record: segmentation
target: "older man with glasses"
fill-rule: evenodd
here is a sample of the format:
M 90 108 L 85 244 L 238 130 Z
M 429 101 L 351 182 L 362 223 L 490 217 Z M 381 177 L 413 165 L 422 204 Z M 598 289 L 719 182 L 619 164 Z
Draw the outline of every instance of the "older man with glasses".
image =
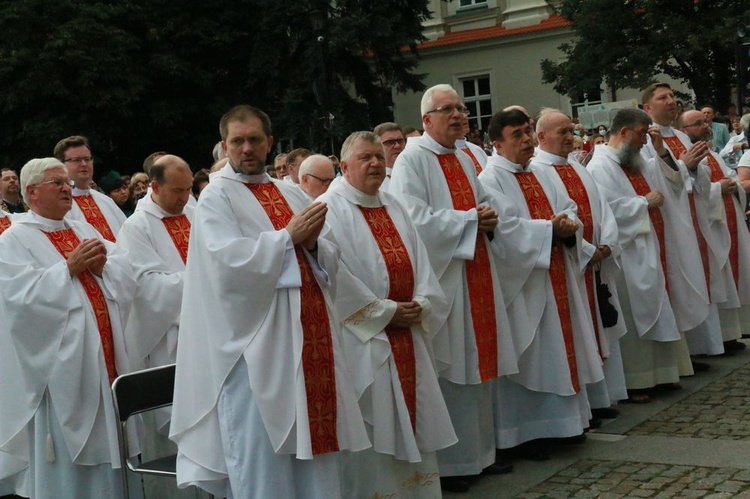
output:
M 335 171 L 332 161 L 327 156 L 316 154 L 306 158 L 300 165 L 298 175 L 300 182 L 299 186 L 308 197 L 313 200 L 327 191 L 332 181 L 336 178 Z
M 87 222 L 92 225 L 110 242 L 116 242 L 116 236 L 126 219 L 125 215 L 110 197 L 88 187 L 93 179 L 94 162 L 88 141 L 84 136 L 71 136 L 59 141 L 53 150 L 54 157 L 64 164 L 73 184 L 73 205 L 66 218 Z

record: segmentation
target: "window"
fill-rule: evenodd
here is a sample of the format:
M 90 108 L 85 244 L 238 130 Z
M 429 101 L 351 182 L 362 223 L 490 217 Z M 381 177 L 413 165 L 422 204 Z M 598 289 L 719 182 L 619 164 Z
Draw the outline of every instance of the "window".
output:
M 470 129 L 477 128 L 481 130 L 487 130 L 490 121 L 492 117 L 492 108 L 490 78 L 489 74 L 460 79 L 463 95 L 464 103 L 469 110 L 469 123 Z
M 459 4 L 459 8 L 463 8 L 479 6 L 486 6 L 487 2 L 487 0 L 460 0 Z
M 577 95 L 574 100 L 571 101 L 572 113 L 573 117 L 578 117 L 580 108 L 592 105 L 601 104 L 602 100 L 602 93 L 601 88 L 596 88 L 589 91 Z

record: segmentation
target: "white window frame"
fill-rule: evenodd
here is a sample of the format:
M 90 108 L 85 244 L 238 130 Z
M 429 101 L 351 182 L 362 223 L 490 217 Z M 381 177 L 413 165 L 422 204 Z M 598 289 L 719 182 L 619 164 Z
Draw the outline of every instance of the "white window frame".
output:
M 471 127 L 472 122 L 478 123 L 480 130 L 486 132 L 486 127 L 482 127 L 482 121 L 484 117 L 488 123 L 491 118 L 493 111 L 493 105 L 492 86 L 493 76 L 491 71 L 456 76 L 457 87 L 464 103 L 468 108 L 470 103 L 476 103 L 477 115 L 469 118 Z M 464 87 L 464 82 L 468 80 L 473 80 L 476 93 L 474 97 L 467 97 L 463 95 Z M 490 94 L 479 94 L 478 80 L 482 78 L 488 78 Z M 491 110 L 489 114 L 481 114 L 480 102 L 489 101 Z

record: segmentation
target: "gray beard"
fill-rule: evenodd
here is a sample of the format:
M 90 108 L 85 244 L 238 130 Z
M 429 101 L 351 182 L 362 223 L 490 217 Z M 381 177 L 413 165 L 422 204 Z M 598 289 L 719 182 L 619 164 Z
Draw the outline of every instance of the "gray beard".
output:
M 617 155 L 621 165 L 625 168 L 634 173 L 642 173 L 644 164 L 643 160 L 638 149 L 633 147 L 623 142 L 617 149 Z

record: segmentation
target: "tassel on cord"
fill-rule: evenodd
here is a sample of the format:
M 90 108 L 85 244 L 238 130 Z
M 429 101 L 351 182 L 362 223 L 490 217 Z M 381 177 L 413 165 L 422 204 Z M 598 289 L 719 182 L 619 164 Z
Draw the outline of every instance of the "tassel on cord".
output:
M 46 399 L 47 425 L 46 450 L 46 458 L 48 462 L 55 462 L 56 460 L 54 445 L 50 429 L 50 397 L 48 391 Z

